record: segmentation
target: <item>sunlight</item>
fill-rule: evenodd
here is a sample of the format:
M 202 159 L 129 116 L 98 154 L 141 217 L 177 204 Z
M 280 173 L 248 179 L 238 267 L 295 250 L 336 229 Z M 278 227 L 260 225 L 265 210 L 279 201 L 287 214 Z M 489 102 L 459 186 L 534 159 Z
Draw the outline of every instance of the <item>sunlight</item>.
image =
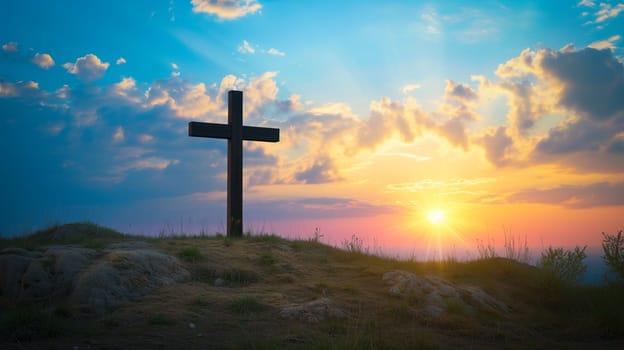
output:
M 430 223 L 434 225 L 440 225 L 444 223 L 445 221 L 445 215 L 444 211 L 436 209 L 427 212 L 427 218 Z

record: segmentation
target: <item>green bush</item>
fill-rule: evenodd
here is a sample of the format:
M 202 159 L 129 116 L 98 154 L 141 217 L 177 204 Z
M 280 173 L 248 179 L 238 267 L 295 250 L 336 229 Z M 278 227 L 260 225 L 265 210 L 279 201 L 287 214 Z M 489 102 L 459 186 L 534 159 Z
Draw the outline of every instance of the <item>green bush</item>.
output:
M 541 255 L 541 259 L 538 266 L 546 273 L 548 277 L 560 282 L 570 284 L 574 284 L 579 282 L 585 273 L 587 268 L 583 261 L 587 256 L 585 252 L 586 247 L 580 248 L 578 246 L 573 250 L 566 250 L 562 248 L 556 248 L 548 247 Z
M 620 281 L 624 281 L 624 238 L 622 235 L 622 229 L 615 235 L 611 235 L 607 233 L 602 232 L 603 238 L 602 247 L 604 252 L 603 259 L 608 267 L 616 274 Z

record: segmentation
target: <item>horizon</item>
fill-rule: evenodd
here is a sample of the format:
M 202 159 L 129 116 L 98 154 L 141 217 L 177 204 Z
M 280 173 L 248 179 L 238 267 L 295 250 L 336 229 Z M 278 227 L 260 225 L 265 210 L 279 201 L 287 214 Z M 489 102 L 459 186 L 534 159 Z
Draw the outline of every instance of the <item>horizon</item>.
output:
M 244 230 L 263 230 L 288 238 L 310 238 L 318 227 L 328 241 L 338 243 L 355 235 L 381 247 L 424 250 L 426 259 L 475 248 L 477 240 L 494 240 L 499 248 L 506 235 L 527 241 L 533 252 L 549 246 L 600 248 L 602 231 L 613 234 L 624 228 L 624 32 L 624 3 L 613 1 L 490 1 L 466 4 L 453 1 L 429 2 L 278 2 L 245 0 L 143 2 L 110 1 L 105 3 L 14 1 L 4 3 L 0 18 L 0 144 L 4 152 L 1 177 L 0 237 L 16 236 L 57 223 L 90 221 L 128 233 L 157 234 L 161 229 L 183 227 L 190 231 L 225 232 L 226 141 L 190 138 L 187 134 L 188 121 L 223 123 L 227 120 L 227 90 L 243 90 L 244 124 L 281 129 L 280 143 L 244 142 Z

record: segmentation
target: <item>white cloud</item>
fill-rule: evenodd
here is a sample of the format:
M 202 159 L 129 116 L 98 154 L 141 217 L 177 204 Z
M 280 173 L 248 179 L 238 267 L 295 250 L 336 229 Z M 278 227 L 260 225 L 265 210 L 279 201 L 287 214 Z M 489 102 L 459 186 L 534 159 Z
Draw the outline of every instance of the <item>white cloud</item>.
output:
M 171 68 L 175 70 L 178 70 L 179 68 L 179 66 L 175 63 L 172 62 L 171 64 Z
M 117 65 L 125 64 L 126 62 L 125 58 L 121 57 L 117 59 L 116 62 Z
M 279 56 L 285 56 L 285 53 L 274 48 L 270 48 L 267 52 L 267 54 Z
M 50 55 L 46 53 L 40 54 L 41 53 L 36 53 L 32 59 L 31 61 L 38 66 L 43 69 L 48 69 L 53 66 L 54 66 L 55 62 L 54 61 Z
M 96 55 L 92 54 L 88 54 L 84 56 L 77 59 L 75 63 L 66 63 L 62 66 L 66 68 L 69 73 L 77 75 L 80 80 L 87 81 L 91 81 L 96 80 L 102 77 L 108 68 L 110 64 L 107 62 L 102 62 Z
M 222 20 L 231 20 L 255 13 L 261 9 L 262 5 L 256 0 L 192 0 L 191 2 L 193 6 L 193 12 L 198 13 L 206 13 L 211 15 L 215 15 Z
M 406 84 L 401 88 L 402 93 L 406 94 L 413 91 L 421 88 L 422 86 L 419 84 Z
M 600 23 L 605 21 L 608 19 L 616 17 L 624 10 L 624 4 L 621 3 L 614 6 L 604 3 L 600 3 L 600 10 L 596 14 L 597 18 L 596 19 L 596 23 Z
M 17 52 L 18 50 L 18 44 L 15 42 L 10 42 L 2 45 L 2 50 L 5 52 Z
M 125 137 L 124 131 L 123 127 L 119 126 L 120 127 L 117 127 L 114 134 L 113 135 L 113 141 L 116 143 L 124 141 Z
M 596 6 L 593 0 L 583 0 L 579 2 L 577 6 L 592 7 Z
M 250 44 L 247 40 L 243 40 L 242 46 L 241 44 L 238 48 L 238 50 L 239 52 L 245 54 L 254 54 L 255 52 L 255 50 Z
M 613 50 L 616 48 L 614 44 L 614 42 L 618 41 L 621 37 L 620 35 L 615 35 L 605 40 L 599 41 L 591 43 L 588 47 L 600 50 L 604 49 L 608 49 Z

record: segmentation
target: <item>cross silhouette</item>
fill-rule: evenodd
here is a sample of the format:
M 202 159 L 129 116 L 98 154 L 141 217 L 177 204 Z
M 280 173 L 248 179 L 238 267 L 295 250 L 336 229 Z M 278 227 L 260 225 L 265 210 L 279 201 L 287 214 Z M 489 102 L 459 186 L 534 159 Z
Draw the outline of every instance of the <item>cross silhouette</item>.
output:
M 242 237 L 243 227 L 243 149 L 242 140 L 273 142 L 279 142 L 279 129 L 271 128 L 244 126 L 242 122 L 243 116 L 243 92 L 231 90 L 228 94 L 228 124 L 220 124 L 197 122 L 189 122 L 188 136 L 228 139 L 228 160 L 227 183 L 227 237 Z

